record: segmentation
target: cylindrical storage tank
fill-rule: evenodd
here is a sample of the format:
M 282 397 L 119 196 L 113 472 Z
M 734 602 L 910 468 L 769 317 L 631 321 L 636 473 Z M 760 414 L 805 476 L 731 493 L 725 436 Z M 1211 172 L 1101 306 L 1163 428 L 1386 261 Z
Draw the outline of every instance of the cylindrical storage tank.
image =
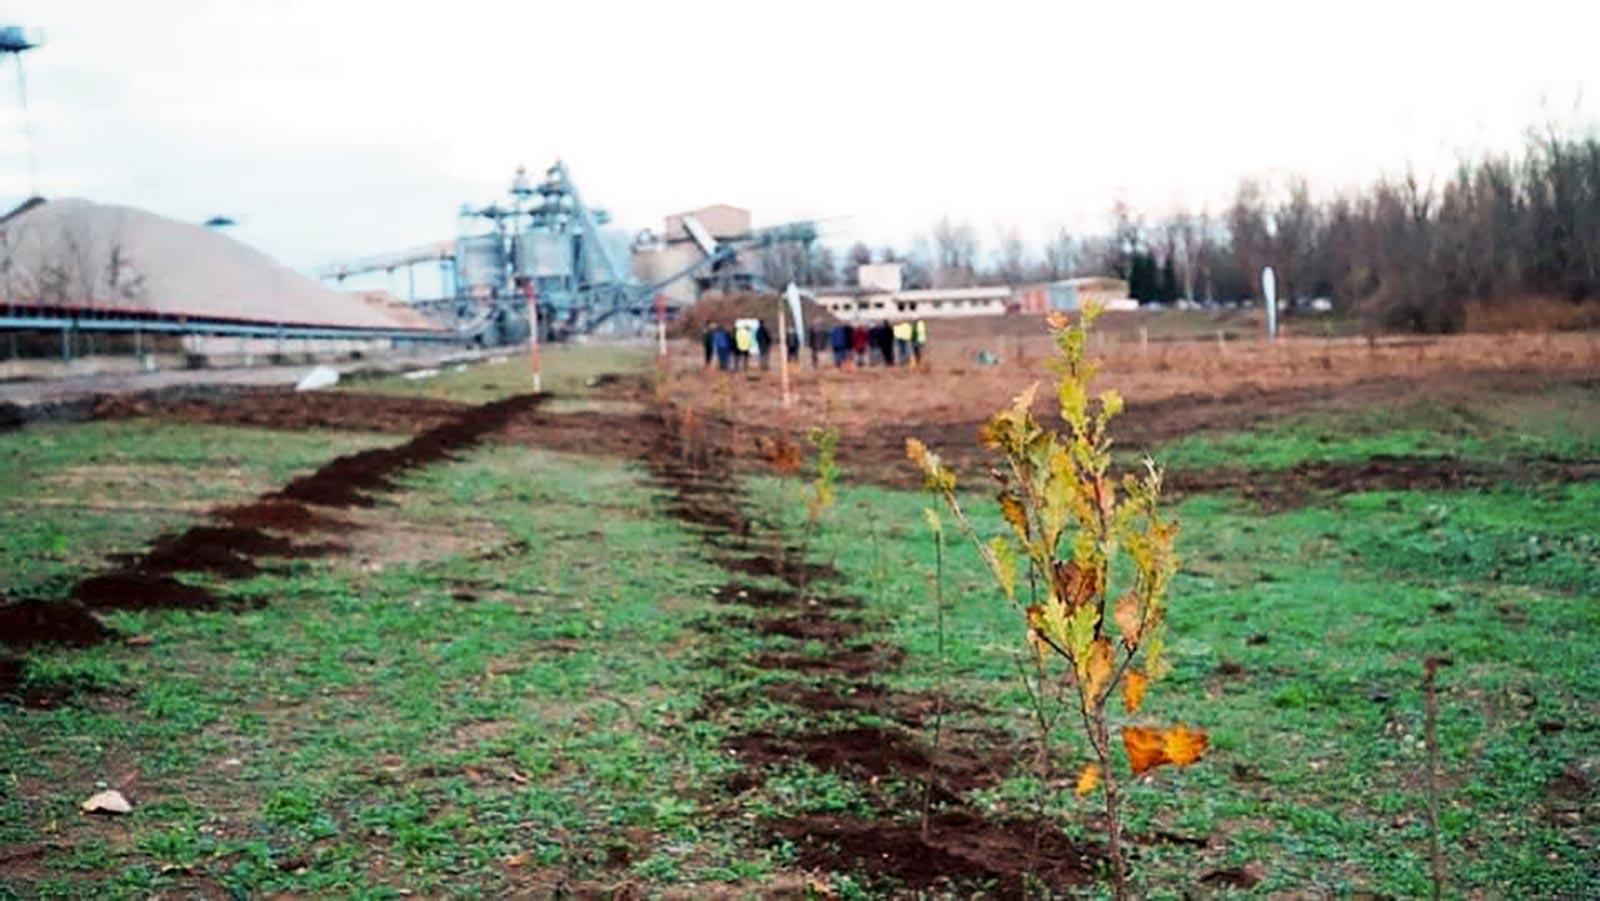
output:
M 519 275 L 532 276 L 538 278 L 567 276 L 571 274 L 571 243 L 569 237 L 563 234 L 548 232 L 524 232 L 518 239 L 517 269 Z
M 505 287 L 505 270 L 504 249 L 499 235 L 491 234 L 459 238 L 457 242 L 457 267 L 459 283 L 466 293 L 475 293 L 482 288 L 497 292 Z

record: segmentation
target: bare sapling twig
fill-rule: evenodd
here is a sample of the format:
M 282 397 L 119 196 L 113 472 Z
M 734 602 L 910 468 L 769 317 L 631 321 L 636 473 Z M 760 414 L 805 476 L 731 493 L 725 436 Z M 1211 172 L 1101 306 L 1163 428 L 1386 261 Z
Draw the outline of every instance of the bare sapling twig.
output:
M 806 438 L 816 452 L 816 473 L 810 485 L 811 490 L 806 499 L 806 519 L 802 542 L 801 563 L 809 554 L 812 541 L 823 519 L 836 503 L 835 485 L 839 472 L 836 460 L 839 432 L 834 426 L 810 428 Z M 797 566 L 802 598 L 809 590 L 809 566 Z
M 1424 659 L 1424 733 L 1427 757 L 1428 822 L 1430 837 L 1430 857 L 1433 898 L 1437 901 L 1442 898 L 1446 875 L 1445 861 L 1441 841 L 1439 815 L 1439 787 L 1440 753 L 1437 731 L 1438 709 L 1437 686 L 1437 674 L 1440 667 L 1452 665 L 1452 658 L 1429 655 Z
M 947 666 L 943 588 L 944 574 L 944 539 L 942 522 L 936 510 L 930 507 L 924 511 L 935 541 L 935 569 L 933 587 L 936 633 L 936 691 L 932 751 L 925 779 L 921 825 L 925 837 L 929 830 L 932 793 L 938 757 L 942 742 L 942 730 L 947 688 Z
M 1011 532 L 983 541 L 959 500 L 955 474 L 918 439 L 907 439 L 907 454 L 923 472 L 926 487 L 942 500 L 960 529 L 973 542 L 1004 597 L 1021 615 L 1029 648 L 1042 672 L 1051 660 L 1065 664 L 1055 675 L 1072 693 L 1093 758 L 1081 768 L 1074 790 L 1080 797 L 1102 790 L 1114 897 L 1127 898 L 1129 889 L 1122 848 L 1121 791 L 1114 763 L 1109 702 L 1118 693 L 1128 716 L 1139 712 L 1149 683 L 1167 672 L 1164 634 L 1169 588 L 1178 563 L 1173 549 L 1179 524 L 1161 513 L 1162 472 L 1147 457 L 1141 474 L 1112 478 L 1110 422 L 1123 408 L 1122 398 L 1111 390 L 1091 398 L 1090 385 L 1100 364 L 1087 356 L 1089 327 L 1101 310 L 1091 304 L 1075 324 L 1059 313 L 1050 317 L 1057 351 L 1051 362 L 1064 433 L 1043 428 L 1033 413 L 1037 384 L 991 418 L 983 433 L 985 445 L 999 453 L 1001 464 L 991 471 L 999 484 L 998 509 Z M 1125 755 L 1134 776 L 1166 763 L 1184 767 L 1199 761 L 1209 743 L 1207 734 L 1182 724 L 1164 728 L 1128 724 L 1120 728 Z M 1018 599 L 1017 570 L 1020 564 L 1043 587 L 1042 596 L 1025 604 Z M 1133 574 L 1119 592 L 1111 590 L 1112 563 L 1125 554 Z

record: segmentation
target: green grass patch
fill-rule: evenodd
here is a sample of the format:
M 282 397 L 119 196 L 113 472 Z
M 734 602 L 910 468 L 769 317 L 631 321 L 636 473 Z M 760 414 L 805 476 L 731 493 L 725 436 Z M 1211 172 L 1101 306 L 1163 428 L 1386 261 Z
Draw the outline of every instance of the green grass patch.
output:
M 532 391 L 531 357 L 524 347 L 480 363 L 446 366 L 435 376 L 423 379 L 407 379 L 397 375 L 342 383 L 338 390 L 482 403 Z M 578 394 L 600 375 L 643 371 L 655 358 L 654 346 L 553 344 L 541 348 L 542 389 L 552 394 Z
M 1379 455 L 1430 458 L 1458 458 L 1491 462 L 1533 459 L 1592 461 L 1600 458 L 1600 394 L 1580 386 L 1562 385 L 1536 396 L 1487 394 L 1469 401 L 1424 401 L 1397 407 L 1374 407 L 1299 416 L 1252 431 L 1194 435 L 1160 445 L 1151 452 L 1166 465 L 1175 468 L 1247 467 L 1274 470 L 1309 462 L 1354 463 Z
M 249 428 L 176 424 L 150 418 L 69 425 L 41 425 L 0 434 L 0 536 L 0 594 L 53 596 L 74 580 L 101 566 L 107 554 L 139 552 L 159 533 L 191 524 L 213 506 L 247 500 L 337 456 L 404 440 L 391 436 L 335 431 L 285 432 Z
M 1131 783 L 1130 830 L 1221 839 L 1211 850 L 1161 846 L 1142 848 L 1139 870 L 1151 895 L 1179 894 L 1207 869 L 1259 861 L 1268 876 L 1258 891 L 1411 896 L 1428 893 L 1420 664 L 1427 654 L 1450 654 L 1457 664 L 1442 676 L 1441 736 L 1445 774 L 1444 835 L 1455 890 L 1532 897 L 1579 897 L 1598 888 L 1580 829 L 1553 821 L 1551 786 L 1566 766 L 1591 754 L 1600 719 L 1600 610 L 1596 610 L 1600 495 L 1586 482 L 1530 497 L 1526 492 L 1356 494 L 1319 507 L 1266 517 L 1233 498 L 1197 497 L 1181 503 L 1183 567 L 1175 582 L 1171 622 L 1173 674 L 1153 687 L 1139 722 L 1188 722 L 1210 730 L 1214 751 L 1198 766 Z M 913 691 L 935 687 L 934 543 L 921 514 L 929 499 L 917 493 L 850 487 L 812 554 L 836 561 L 909 657 L 890 684 Z M 973 548 L 953 544 L 944 584 L 951 691 L 960 702 L 953 724 L 1019 736 L 1031 734 L 1030 706 L 1018 676 L 1021 616 L 1000 598 Z M 1025 767 L 987 797 L 994 813 L 1024 815 L 1035 807 L 1038 785 Z M 1048 808 L 1066 823 L 1088 830 L 1098 802 L 1072 797 L 1069 779 L 1050 790 Z M 753 490 L 799 529 L 798 484 L 764 479 Z M 1068 729 L 1059 731 L 1056 779 L 1068 778 L 1087 757 Z M 975 495 L 966 501 L 986 535 L 1003 529 L 991 499 Z

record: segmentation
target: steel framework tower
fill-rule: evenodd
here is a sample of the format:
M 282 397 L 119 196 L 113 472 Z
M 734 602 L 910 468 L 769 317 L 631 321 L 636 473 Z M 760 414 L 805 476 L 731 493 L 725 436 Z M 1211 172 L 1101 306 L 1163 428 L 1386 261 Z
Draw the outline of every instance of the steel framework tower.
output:
M 24 133 L 27 146 L 29 173 L 29 196 L 38 196 L 38 181 L 37 164 L 27 100 L 26 84 L 22 54 L 41 45 L 42 41 L 37 34 L 16 26 L 0 26 L 0 55 L 10 55 L 16 59 L 18 88 L 23 116 Z

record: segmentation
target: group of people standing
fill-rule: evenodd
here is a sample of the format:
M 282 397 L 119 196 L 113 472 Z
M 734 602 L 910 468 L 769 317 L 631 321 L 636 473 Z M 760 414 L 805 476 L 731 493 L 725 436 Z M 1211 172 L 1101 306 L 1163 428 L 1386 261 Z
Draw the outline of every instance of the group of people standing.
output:
M 702 336 L 705 365 L 709 369 L 714 359 L 721 371 L 748 371 L 752 357 L 758 358 L 760 367 L 764 370 L 769 368 L 773 337 L 765 322 L 757 320 L 753 322 L 739 321 L 731 330 L 719 323 L 712 323 L 705 328 Z M 791 333 L 787 336 L 787 352 L 790 360 L 797 360 L 800 348 L 797 334 Z
M 832 350 L 834 364 L 838 369 L 850 365 L 861 367 L 871 365 L 892 366 L 921 365 L 927 340 L 926 320 L 918 319 L 891 323 L 886 320 L 870 326 L 858 323 L 854 325 L 839 323 L 829 330 L 813 329 L 811 334 L 812 358 L 813 366 L 819 366 L 818 353 L 824 343 Z
M 835 368 L 877 366 L 920 365 L 927 342 L 927 325 L 924 319 L 892 323 L 885 320 L 873 325 L 838 323 L 831 327 L 812 326 L 806 334 L 813 368 L 821 368 L 823 350 L 831 350 Z M 714 362 L 721 371 L 748 371 L 752 357 L 756 357 L 762 370 L 769 369 L 773 337 L 765 322 L 740 320 L 731 330 L 720 323 L 711 323 L 703 331 L 702 338 L 705 368 L 710 368 Z M 791 330 L 787 335 L 786 355 L 791 362 L 798 363 L 801 349 L 799 335 Z

